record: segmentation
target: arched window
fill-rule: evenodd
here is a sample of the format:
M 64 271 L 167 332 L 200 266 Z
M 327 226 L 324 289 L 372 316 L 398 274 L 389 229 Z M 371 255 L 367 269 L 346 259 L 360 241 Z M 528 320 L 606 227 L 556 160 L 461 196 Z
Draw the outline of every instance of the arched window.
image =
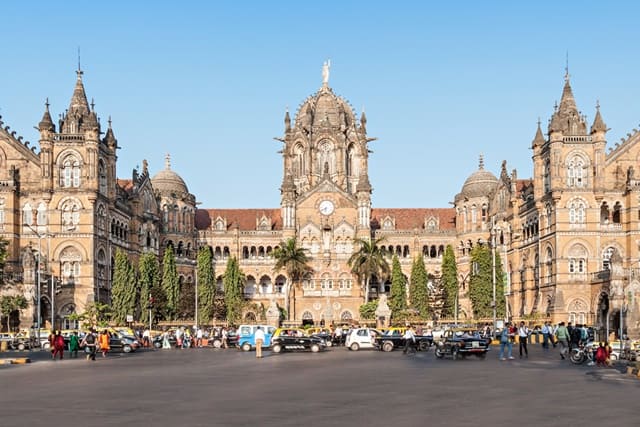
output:
M 79 160 L 73 156 L 69 156 L 63 161 L 60 175 L 61 179 L 61 186 L 65 188 L 78 188 L 80 185 L 80 175 L 81 171 L 80 164 Z
M 611 268 L 611 263 L 610 261 L 612 256 L 615 251 L 615 248 L 610 246 L 605 249 L 602 254 L 602 264 L 603 270 L 607 270 Z
M 31 205 L 28 203 L 26 203 L 23 208 L 23 224 L 28 225 L 33 225 L 33 211 Z
M 586 208 L 585 203 L 581 200 L 573 200 L 569 205 L 569 220 L 571 224 L 584 224 L 586 215 L 585 212 Z
M 543 170 L 543 180 L 544 192 L 546 193 L 550 192 L 550 165 L 548 160 L 544 163 Z
M 101 160 L 100 159 L 98 168 L 99 188 L 100 193 L 105 194 L 107 193 L 107 175 L 106 168 L 103 161 Z M 144 201 L 145 203 L 145 209 L 146 207 L 146 197 Z
M 582 274 L 586 273 L 586 264 L 588 253 L 586 249 L 583 245 L 579 244 L 574 244 L 570 249 L 568 254 L 569 266 L 569 274 Z
M 294 147 L 293 170 L 293 174 L 298 177 L 304 175 L 305 173 L 304 151 L 304 147 L 300 144 L 298 144 Z
M 567 185 L 570 187 L 576 187 L 580 188 L 585 186 L 585 166 L 584 162 L 582 158 L 578 156 L 574 156 L 567 164 Z
M 622 207 L 620 203 L 621 202 L 616 202 L 614 206 L 612 217 L 612 222 L 615 224 L 620 224 L 621 222 L 621 215 Z
M 71 231 L 76 229 L 79 224 L 80 216 L 80 207 L 77 201 L 72 200 L 68 200 L 63 204 L 62 209 L 62 231 Z
M 43 226 L 47 224 L 47 209 L 46 205 L 42 202 L 38 204 L 37 212 L 37 216 L 36 220 L 38 226 Z
M 61 277 L 63 284 L 72 285 L 77 284 L 81 271 L 81 264 L 82 258 L 79 251 L 73 247 L 67 247 L 60 253 L 60 264 L 62 275 Z

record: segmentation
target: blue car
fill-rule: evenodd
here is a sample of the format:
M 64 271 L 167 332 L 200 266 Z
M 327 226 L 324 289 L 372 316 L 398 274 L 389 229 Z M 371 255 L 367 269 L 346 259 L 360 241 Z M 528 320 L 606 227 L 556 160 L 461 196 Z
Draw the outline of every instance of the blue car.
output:
M 263 348 L 268 348 L 271 344 L 271 340 L 272 336 L 276 329 L 275 327 L 267 325 L 245 325 L 240 325 L 237 331 L 238 335 L 238 339 L 237 344 L 240 349 L 244 351 L 250 351 L 255 349 L 255 332 L 259 326 L 261 327 L 265 335 L 265 339 L 262 345 Z

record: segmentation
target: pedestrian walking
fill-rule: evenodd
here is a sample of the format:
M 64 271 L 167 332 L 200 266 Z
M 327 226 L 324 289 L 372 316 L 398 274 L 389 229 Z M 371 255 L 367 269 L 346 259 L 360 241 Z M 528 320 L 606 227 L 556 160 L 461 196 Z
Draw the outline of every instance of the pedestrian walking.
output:
M 50 352 L 51 352 L 52 360 L 55 359 L 55 339 L 56 335 L 55 330 L 52 330 L 48 336 L 48 340 Z
M 59 355 L 59 359 L 61 360 L 63 359 L 64 349 L 65 348 L 64 337 L 62 336 L 60 331 L 59 330 L 55 332 L 54 341 L 54 350 L 52 356 L 54 361 L 56 359 L 56 355 Z
M 221 346 L 223 349 L 227 349 L 228 347 L 228 332 L 226 327 L 223 327 L 222 332 L 222 342 Z
M 550 338 L 551 328 L 548 321 L 546 321 L 542 327 L 541 332 L 543 336 L 543 342 L 542 346 L 544 350 L 549 350 L 550 346 L 550 341 L 549 343 Z
M 198 348 L 202 348 L 203 338 L 203 330 L 200 328 L 198 328 L 196 332 L 196 345 Z
M 81 346 L 83 346 L 87 354 L 86 358 L 88 362 L 90 360 L 95 361 L 96 359 L 97 339 L 95 335 L 95 332 L 92 328 L 85 336 L 82 341 Z
M 565 326 L 564 322 L 560 322 L 556 331 L 556 336 L 557 340 L 560 345 L 560 351 L 561 359 L 565 360 L 565 355 L 567 354 L 568 350 L 569 343 L 570 337 L 568 329 Z
M 79 342 L 78 335 L 76 331 L 75 331 L 70 335 L 69 342 L 69 353 L 70 353 L 69 357 L 72 358 L 78 358 Z
M 110 340 L 109 332 L 105 329 L 99 336 L 99 346 L 103 357 L 106 357 L 107 354 L 110 349 L 109 339 Z
M 511 325 L 508 321 L 504 326 L 501 332 L 500 339 L 500 345 L 499 360 L 504 361 L 508 359 L 510 360 L 514 359 L 512 355 L 512 343 L 510 333 L 510 327 Z
M 151 333 L 149 329 L 147 328 L 143 331 L 142 336 L 143 347 L 147 348 L 152 346 Z
M 404 355 L 405 354 L 409 351 L 410 347 L 414 347 L 415 349 L 416 337 L 414 331 L 411 325 L 409 325 L 406 330 L 403 338 L 405 339 L 405 345 L 403 351 Z
M 261 326 L 258 326 L 255 332 L 254 336 L 255 340 L 256 352 L 256 358 L 262 358 L 262 347 L 265 340 L 265 335 L 263 330 Z
M 519 354 L 520 360 L 523 356 L 523 348 L 524 352 L 525 358 L 528 358 L 527 342 L 531 333 L 528 327 L 523 323 L 525 322 L 520 322 L 520 325 L 518 329 L 519 345 Z

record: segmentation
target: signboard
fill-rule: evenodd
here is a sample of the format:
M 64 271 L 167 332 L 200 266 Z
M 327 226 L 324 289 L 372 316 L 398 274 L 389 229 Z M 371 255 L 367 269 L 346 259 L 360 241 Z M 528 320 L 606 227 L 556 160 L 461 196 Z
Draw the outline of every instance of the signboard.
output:
M 133 315 L 127 315 L 126 317 L 126 321 L 129 322 L 133 322 L 134 318 L 133 320 Z

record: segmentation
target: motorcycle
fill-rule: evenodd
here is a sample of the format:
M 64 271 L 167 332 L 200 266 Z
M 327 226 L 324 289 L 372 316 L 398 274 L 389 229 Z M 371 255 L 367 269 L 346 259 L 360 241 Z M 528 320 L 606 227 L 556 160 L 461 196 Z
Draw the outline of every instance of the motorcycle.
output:
M 586 361 L 589 361 L 589 365 L 593 364 L 595 363 L 594 358 L 595 357 L 594 344 L 593 342 L 590 342 L 586 344 L 580 344 L 579 347 L 573 349 L 570 354 L 569 358 L 571 362 L 577 365 L 582 364 Z

